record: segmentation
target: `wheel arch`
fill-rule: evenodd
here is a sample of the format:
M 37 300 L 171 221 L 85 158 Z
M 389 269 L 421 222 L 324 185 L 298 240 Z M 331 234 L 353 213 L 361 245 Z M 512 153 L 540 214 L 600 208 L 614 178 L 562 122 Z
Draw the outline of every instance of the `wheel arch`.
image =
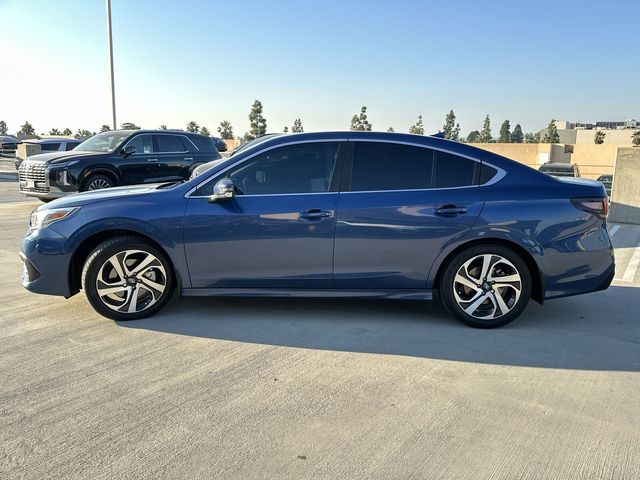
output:
M 529 251 L 516 242 L 502 238 L 483 238 L 473 239 L 458 245 L 449 252 L 445 256 L 436 268 L 432 284 L 434 289 L 439 288 L 442 276 L 447 267 L 456 255 L 469 248 L 481 245 L 499 245 L 511 249 L 520 256 L 527 266 L 532 278 L 532 291 L 531 298 L 542 305 L 544 298 L 544 293 L 545 289 L 544 282 L 544 278 L 534 257 Z
M 166 258 L 170 265 L 176 281 L 176 288 L 180 291 L 182 280 L 178 269 L 177 269 L 171 256 L 165 247 L 149 236 L 134 230 L 123 228 L 114 228 L 95 232 L 83 239 L 74 250 L 69 263 L 68 272 L 68 281 L 70 294 L 74 295 L 79 292 L 81 285 L 81 280 L 82 270 L 85 262 L 92 250 L 102 242 L 115 237 L 122 236 L 130 236 L 148 242 L 165 255 Z

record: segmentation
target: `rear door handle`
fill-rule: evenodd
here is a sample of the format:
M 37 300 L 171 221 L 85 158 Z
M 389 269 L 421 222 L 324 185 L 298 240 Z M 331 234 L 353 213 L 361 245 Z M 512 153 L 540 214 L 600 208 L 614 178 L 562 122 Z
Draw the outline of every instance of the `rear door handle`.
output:
M 193 159 L 193 157 L 185 157 L 184 160 L 187 161 L 192 161 Z
M 159 160 L 155 158 L 151 158 L 146 160 L 149 162 L 156 162 Z
M 300 219 L 312 220 L 325 218 L 332 217 L 334 212 L 329 210 L 314 209 L 310 209 L 300 213 L 299 216 Z
M 467 213 L 467 208 L 451 204 L 447 204 L 434 209 L 434 214 L 442 216 L 453 216 Z

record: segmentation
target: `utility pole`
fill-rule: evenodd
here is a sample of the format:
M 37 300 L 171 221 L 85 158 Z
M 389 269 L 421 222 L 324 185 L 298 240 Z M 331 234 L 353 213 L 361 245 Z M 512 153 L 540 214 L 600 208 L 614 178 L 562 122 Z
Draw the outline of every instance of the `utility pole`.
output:
M 113 130 L 117 130 L 116 115 L 115 93 L 114 78 L 113 49 L 112 34 L 111 7 L 111 0 L 106 0 L 107 18 L 108 39 L 109 49 L 110 72 L 111 90 L 112 112 L 112 116 Z

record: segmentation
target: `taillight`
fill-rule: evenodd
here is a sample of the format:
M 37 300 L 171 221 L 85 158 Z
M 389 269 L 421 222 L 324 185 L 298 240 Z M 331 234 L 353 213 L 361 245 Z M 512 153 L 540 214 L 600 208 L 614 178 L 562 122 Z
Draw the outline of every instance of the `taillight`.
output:
M 572 202 L 578 209 L 589 212 L 603 219 L 607 218 L 609 211 L 609 202 L 607 197 L 602 198 L 573 198 Z

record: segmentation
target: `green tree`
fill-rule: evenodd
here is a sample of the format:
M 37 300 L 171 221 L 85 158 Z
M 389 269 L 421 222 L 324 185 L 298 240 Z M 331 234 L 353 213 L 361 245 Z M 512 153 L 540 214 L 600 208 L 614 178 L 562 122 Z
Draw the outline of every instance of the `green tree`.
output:
M 283 133 L 287 134 L 289 131 L 289 130 L 288 126 L 284 126 Z
M 210 133 L 207 127 L 203 126 L 201 128 L 199 133 L 202 135 L 206 136 L 210 136 Z
M 222 121 L 217 129 L 218 132 L 223 140 L 233 140 L 234 138 L 233 128 L 229 121 Z
M 632 140 L 632 144 L 635 146 L 640 146 L 640 130 L 636 130 L 631 136 Z
M 124 130 L 140 130 L 140 127 L 133 123 L 127 122 L 121 124 L 121 129 Z
M 552 119 L 547 128 L 543 138 L 543 143 L 559 143 L 560 140 L 555 120 Z
M 267 128 L 267 123 L 266 119 L 263 115 L 263 106 L 261 102 L 256 99 L 253 104 L 249 115 L 250 125 L 250 129 L 249 134 L 245 135 L 245 139 L 252 140 L 266 134 Z
M 111 131 L 111 129 L 109 125 L 105 124 L 101 126 L 100 132 L 106 132 Z
M 20 129 L 17 134 L 28 135 L 34 135 L 35 131 L 34 127 L 29 123 L 31 122 L 26 121 L 20 128 Z
M 450 110 L 445 119 L 445 123 L 443 127 L 444 137 L 446 139 L 454 140 L 458 140 L 459 134 L 460 129 L 459 124 L 456 124 L 456 117 L 454 111 Z
M 63 136 L 70 136 L 72 135 L 72 131 L 68 128 L 65 128 L 62 133 Z
M 352 117 L 350 130 L 355 131 L 371 131 L 372 127 L 367 118 L 367 113 L 366 115 L 367 107 L 362 105 L 361 110 L 359 115 L 357 114 Z
M 502 124 L 500 129 L 498 142 L 501 143 L 510 143 L 511 138 L 510 123 L 510 122 L 507 118 Z
M 512 133 L 511 134 L 510 142 L 513 143 L 523 143 L 524 139 L 524 135 L 520 124 L 516 124 Z
M 51 135 L 61 135 L 61 132 L 56 128 L 51 128 L 48 134 Z
M 388 133 L 395 133 L 395 131 L 393 127 L 391 125 L 387 130 Z
M 410 127 L 409 132 L 410 134 L 423 135 L 424 135 L 424 129 L 422 115 L 418 115 L 418 120 L 415 124 Z
M 535 143 L 540 143 L 540 133 L 538 132 L 536 133 L 526 133 L 524 138 L 525 142 L 530 144 Z
M 7 123 L 6 125 L 5 121 L 0 121 L 0 135 L 6 135 L 8 132 Z
M 479 141 L 480 133 L 478 130 L 474 130 L 470 132 L 467 137 L 466 140 L 467 143 L 476 143 Z
M 92 136 L 92 132 L 88 130 L 84 129 L 78 129 L 78 130 L 75 135 L 75 138 L 79 138 L 88 137 Z
M 601 130 L 597 130 L 594 136 L 594 143 L 599 145 L 604 143 L 606 135 L 607 134 L 603 131 Z
M 295 120 L 291 129 L 292 133 L 300 133 L 304 132 L 303 126 L 301 120 L 299 118 Z
M 186 126 L 186 130 L 187 132 L 198 133 L 200 130 L 200 126 L 194 121 L 189 121 Z
M 483 125 L 483 129 L 480 133 L 478 140 L 479 143 L 491 143 L 492 141 L 492 136 L 490 124 L 490 119 L 489 115 L 486 115 Z
M 160 130 L 167 130 L 167 125 L 163 124 L 161 125 L 160 126 Z

